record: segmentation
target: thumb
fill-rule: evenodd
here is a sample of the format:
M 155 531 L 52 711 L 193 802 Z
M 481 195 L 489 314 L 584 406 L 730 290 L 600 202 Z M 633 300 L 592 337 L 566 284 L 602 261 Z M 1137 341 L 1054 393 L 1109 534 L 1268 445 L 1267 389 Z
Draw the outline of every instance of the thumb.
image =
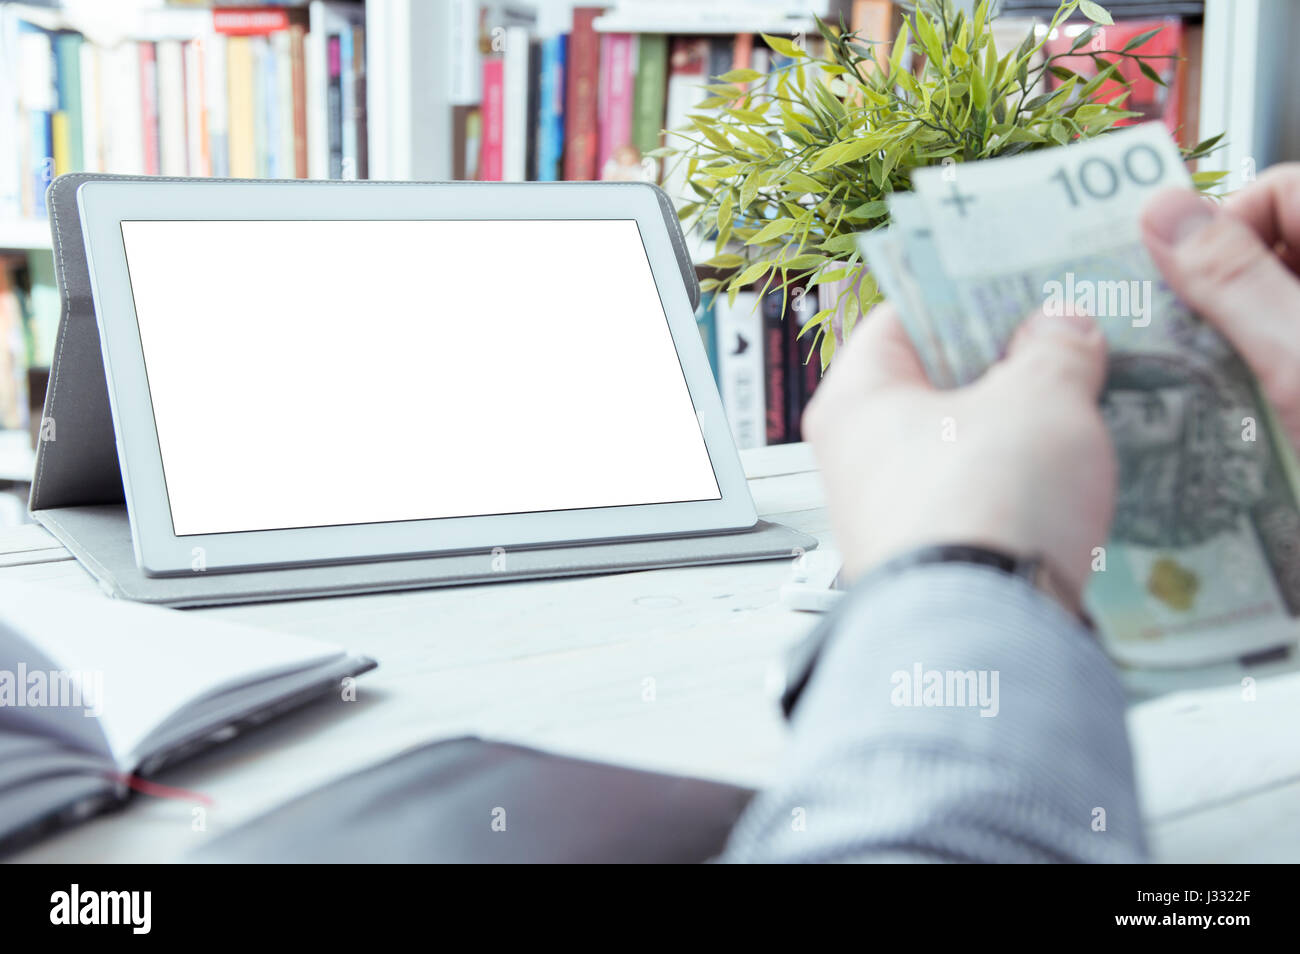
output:
M 1300 319 L 1300 283 L 1249 225 L 1188 189 L 1169 189 L 1156 194 L 1145 206 L 1141 219 L 1143 237 L 1151 256 L 1177 295 L 1214 326 L 1231 342 L 1257 375 L 1264 389 L 1284 413 L 1300 411 L 1300 394 L 1296 372 L 1300 365 Z
M 1047 388 L 1072 390 L 1092 403 L 1096 400 L 1104 383 L 1106 372 L 1106 344 L 1100 329 L 1089 315 L 1068 311 L 1060 316 L 1036 312 L 1022 324 L 1013 337 L 1003 366 L 1012 373 L 1031 375 L 1044 380 Z

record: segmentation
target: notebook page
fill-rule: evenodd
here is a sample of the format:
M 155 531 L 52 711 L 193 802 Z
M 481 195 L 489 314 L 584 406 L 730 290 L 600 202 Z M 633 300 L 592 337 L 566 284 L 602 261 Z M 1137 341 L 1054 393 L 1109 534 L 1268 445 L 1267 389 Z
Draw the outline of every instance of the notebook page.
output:
M 133 767 L 121 764 L 150 732 L 183 706 L 199 698 L 250 681 L 313 666 L 344 655 L 341 648 L 304 637 L 224 623 L 185 611 L 163 609 L 36 585 L 0 582 L 0 622 L 23 637 L 33 648 L 32 659 L 63 672 L 77 674 L 80 682 L 92 688 L 90 705 L 67 711 L 67 719 L 98 719 L 111 752 L 122 769 Z

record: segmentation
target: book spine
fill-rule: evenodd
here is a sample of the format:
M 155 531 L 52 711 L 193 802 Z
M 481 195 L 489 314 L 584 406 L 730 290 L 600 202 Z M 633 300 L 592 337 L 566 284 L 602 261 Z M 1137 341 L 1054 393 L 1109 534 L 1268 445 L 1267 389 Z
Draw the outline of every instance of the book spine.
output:
M 341 179 L 343 172 L 343 131 L 341 37 L 336 32 L 327 37 L 326 44 L 327 66 L 327 110 L 328 176 L 332 179 Z
M 81 130 L 83 157 L 82 168 L 89 172 L 104 172 L 103 142 L 100 128 L 102 113 L 101 91 L 104 84 L 100 49 L 92 43 L 83 43 L 80 48 L 81 114 Z
M 696 105 L 705 96 L 700 86 L 705 83 L 709 49 L 707 40 L 689 37 L 673 37 L 670 47 L 669 77 L 666 95 L 665 128 L 672 129 L 687 125 L 689 117 Z M 678 205 L 687 201 L 686 163 L 676 162 L 666 166 L 663 176 L 663 188 Z
M 109 91 L 104 100 L 113 104 L 113 121 L 104 123 L 103 132 L 108 148 L 107 171 L 115 173 L 140 174 L 145 168 L 142 100 L 139 93 L 140 71 L 140 48 L 135 42 L 124 42 L 110 52 Z
M 325 25 L 326 9 L 323 0 L 313 0 L 309 7 L 309 26 L 305 41 L 305 75 L 308 100 L 307 121 L 309 179 L 326 179 L 329 173 L 328 108 L 328 83 L 326 29 Z
M 663 34 L 642 34 L 639 39 L 637 54 L 632 135 L 633 143 L 643 155 L 662 146 L 661 133 L 663 128 L 667 74 L 667 36 Z
M 576 7 L 573 12 L 573 27 L 569 42 L 566 84 L 566 138 L 564 160 L 564 178 L 569 181 L 597 179 L 598 118 L 599 38 L 594 28 L 594 20 L 603 10 L 593 7 Z
M 716 387 L 719 379 L 716 321 L 716 310 L 715 295 L 712 291 L 702 294 L 700 304 L 696 311 L 696 322 Z
M 228 102 L 229 116 L 229 174 L 233 177 L 249 178 L 256 176 L 255 137 L 254 72 L 252 40 L 244 36 L 229 36 L 226 41 L 227 51 Z
M 894 3 L 890 0 L 854 0 L 851 10 L 850 29 L 859 34 L 864 46 L 870 49 L 877 64 L 883 64 L 888 61 L 893 34 Z M 865 73 L 870 67 L 869 62 L 859 66 L 859 70 Z
M 307 102 L 305 48 L 306 36 L 304 27 L 296 24 L 290 28 L 290 50 L 291 58 L 294 176 L 300 179 L 307 178 L 309 169 L 307 123 Z
M 773 289 L 764 294 L 762 302 L 764 371 L 765 419 L 766 443 L 770 445 L 784 443 L 789 439 L 788 418 L 788 393 L 793 382 L 788 375 L 787 334 L 785 323 L 785 292 L 781 289 Z
M 85 166 L 82 129 L 83 123 L 81 59 L 82 36 L 75 33 L 59 33 L 54 44 L 56 59 L 56 80 L 58 111 L 64 115 L 65 153 L 60 164 L 56 159 L 56 172 L 81 171 Z
M 564 74 L 565 60 L 565 36 L 558 35 L 546 38 L 543 42 L 539 97 L 539 124 L 537 170 L 537 181 L 555 181 L 561 173 L 559 166 L 563 149 Z
M 0 217 L 17 218 L 22 216 L 25 175 L 21 145 L 23 141 L 21 101 L 19 95 L 19 78 L 14 69 L 0 69 Z M 15 22 L 6 15 L 6 11 L 0 9 L 0 62 L 15 63 L 21 68 L 22 62 L 18 47 Z
M 276 87 L 275 104 L 276 166 L 274 175 L 279 178 L 295 178 L 295 143 L 293 69 L 290 33 L 286 30 L 273 34 L 271 39 Z
M 70 171 L 69 123 L 67 113 L 60 111 L 56 111 L 50 115 L 50 127 L 51 151 L 53 158 L 53 172 L 56 176 Z
M 614 178 L 620 165 L 631 165 L 632 161 L 619 154 L 631 144 L 632 134 L 633 89 L 636 51 L 636 38 L 629 34 L 604 34 L 604 55 L 601 63 L 603 103 L 599 133 L 598 166 L 602 178 Z
M 501 181 L 503 176 L 504 77 L 502 60 L 498 58 L 486 58 L 483 63 L 483 99 L 481 115 L 482 130 L 481 153 L 478 179 L 485 181 Z
M 719 374 L 719 390 L 737 448 L 744 449 L 763 446 L 766 438 L 764 405 L 763 321 L 760 312 L 757 292 L 741 291 L 736 296 L 734 303 L 729 303 L 726 296 L 718 296 L 715 305 Z
M 529 68 L 529 37 L 527 29 L 522 27 L 508 27 L 505 34 L 502 64 L 504 89 L 503 96 L 503 122 L 502 145 L 504 159 L 503 178 L 508 181 L 524 181 L 526 177 L 528 122 L 527 108 Z
M 208 108 L 208 136 L 212 175 L 218 177 L 230 177 L 229 124 L 229 93 L 227 71 L 228 55 L 226 37 L 213 33 L 205 38 L 205 98 Z
M 793 439 L 802 440 L 802 415 L 821 381 L 821 364 L 820 351 L 815 331 L 810 330 L 805 334 L 800 334 L 804 327 L 819 310 L 819 291 L 815 288 L 808 288 L 802 295 L 798 295 L 795 305 L 794 333 L 795 337 L 795 353 L 800 366 L 800 375 L 798 381 L 798 403 L 794 418 Z
M 355 96 L 354 52 L 353 47 L 354 35 L 350 25 L 342 25 L 339 35 L 339 60 L 341 152 L 340 177 L 351 180 L 357 178 L 357 132 L 355 122 L 356 105 Z
M 801 286 L 789 288 L 783 321 L 783 342 L 785 350 L 785 403 L 786 441 L 800 441 L 800 422 L 805 401 L 804 388 L 805 384 L 803 358 L 809 342 L 805 339 L 799 339 L 798 335 L 803 323 L 813 313 L 805 311 L 807 290 Z
M 369 178 L 369 159 L 366 58 L 365 59 L 366 39 L 364 26 L 353 26 L 353 86 L 354 90 L 352 123 L 354 128 L 356 141 L 356 158 L 355 177 L 359 179 Z
M 207 176 L 212 175 L 210 148 L 208 133 L 208 113 L 205 94 L 206 84 L 203 56 L 203 41 L 196 38 L 182 46 L 182 54 L 185 83 L 186 136 L 188 151 L 187 162 L 190 175 Z
M 185 80 L 182 53 L 180 41 L 172 39 L 159 40 L 156 47 L 158 100 L 158 123 L 161 174 L 168 176 L 185 176 L 187 172 L 187 154 L 185 102 Z
M 145 41 L 138 44 L 140 56 L 140 92 L 143 158 L 145 175 L 159 175 L 161 168 L 161 156 L 160 149 L 156 49 L 154 43 Z

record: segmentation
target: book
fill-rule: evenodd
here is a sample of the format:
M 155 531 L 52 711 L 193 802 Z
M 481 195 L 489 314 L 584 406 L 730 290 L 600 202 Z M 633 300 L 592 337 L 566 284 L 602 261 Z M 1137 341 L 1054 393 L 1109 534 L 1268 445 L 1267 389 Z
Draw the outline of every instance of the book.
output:
M 226 74 L 227 82 L 229 175 L 233 177 L 252 177 L 256 175 L 255 134 L 256 119 L 254 96 L 255 83 L 252 38 L 236 35 L 226 38 Z
M 204 86 L 204 99 L 207 107 L 209 152 L 212 175 L 216 177 L 230 177 L 229 152 L 229 118 L 227 64 L 227 44 L 225 35 L 214 32 L 203 38 Z
M 138 42 L 140 78 L 139 93 L 141 108 L 143 140 L 143 172 L 148 175 L 158 175 L 161 171 L 161 154 L 159 136 L 159 125 L 156 44 L 150 41 Z
M 11 67 L 7 69 L 0 68 L 0 143 L 5 144 L 0 150 L 0 218 L 10 220 L 22 217 L 25 189 L 24 157 L 21 151 L 24 127 L 20 94 L 20 71 Z M 0 6 L 0 64 L 22 64 L 19 50 L 18 23 L 9 6 Z
M 538 128 L 536 164 L 538 181 L 555 181 L 560 178 L 564 144 L 564 98 L 566 63 L 566 36 L 556 35 L 543 39 L 538 108 Z
M 566 85 L 564 175 L 565 180 L 594 180 L 598 178 L 597 152 L 598 148 L 600 44 L 599 37 L 594 28 L 594 20 L 603 11 L 597 7 L 576 7 L 573 12 L 573 24 L 568 47 Z
M 60 124 L 64 130 L 65 143 L 62 156 L 56 156 L 56 174 L 84 168 L 81 57 L 82 38 L 80 34 L 69 32 L 59 32 L 54 39 L 57 112 L 63 116 Z
M 601 179 L 622 179 L 639 176 L 640 153 L 632 143 L 633 86 L 636 63 L 636 38 L 626 33 L 601 34 L 601 47 L 597 165 Z
M 24 191 L 21 214 L 29 219 L 46 215 L 45 192 L 54 174 L 53 116 L 57 109 L 52 43 L 49 33 L 20 20 L 17 24 L 18 61 L 18 79 L 20 155 L 24 157 Z
M 163 38 L 156 43 L 158 135 L 161 174 L 168 176 L 187 176 L 188 161 L 187 128 L 183 55 L 180 40 Z
M 353 46 L 355 35 L 354 28 L 349 24 L 340 27 L 338 37 L 339 59 L 339 112 L 338 122 L 340 127 L 341 157 L 339 179 L 357 179 L 358 147 L 355 119 L 356 104 L 355 97 L 356 92 L 355 59 Z
M 530 181 L 538 181 L 538 170 L 537 165 L 540 131 L 540 111 L 542 48 L 541 40 L 530 36 L 528 54 L 528 80 L 525 118 L 527 133 L 525 151 L 525 180 Z
M 1182 101 L 1187 61 L 1178 57 L 1183 40 L 1183 23 L 1177 16 L 1159 19 L 1116 20 L 1073 54 L 1068 53 L 1084 28 L 1071 26 L 1053 33 L 1044 44 L 1048 55 L 1062 54 L 1057 64 L 1090 79 L 1097 74 L 1097 66 L 1091 55 L 1098 49 L 1122 49 L 1145 33 L 1154 30 L 1159 31 L 1131 50 L 1132 54 L 1160 58 L 1148 61 L 1165 85 L 1157 83 L 1143 74 L 1133 59 L 1120 56 L 1117 71 L 1130 85 L 1131 92 L 1123 105 L 1125 109 L 1137 112 L 1138 116 L 1118 120 L 1119 126 L 1151 121 L 1162 121 L 1177 140 L 1184 117 Z M 1097 103 L 1109 102 L 1122 92 L 1124 87 L 1112 80 L 1101 84 L 1091 98 Z M 1049 88 L 1058 89 L 1063 81 L 1054 76 L 1049 79 Z M 1180 140 L 1183 146 L 1192 146 L 1194 142 Z
M 343 102 L 342 98 L 343 84 L 341 35 L 333 32 L 326 39 L 326 139 L 328 154 L 328 178 L 339 179 L 343 177 L 344 148 L 343 137 Z
M 763 318 L 759 308 L 759 296 L 757 291 L 739 291 L 731 303 L 725 295 L 716 297 L 714 307 L 716 325 L 719 390 L 736 446 L 741 449 L 763 446 L 766 442 L 764 361 L 763 356 Z
M 348 699 L 352 678 L 376 666 L 372 660 L 306 637 L 244 627 L 211 618 L 6 581 L 0 587 L 0 852 L 11 851 L 48 833 L 125 803 L 135 791 L 156 791 L 147 779 L 163 768 L 231 738 L 274 715 L 333 692 Z
M 202 40 L 197 38 L 182 43 L 182 60 L 185 82 L 185 109 L 188 174 L 194 176 L 212 176 L 211 145 L 209 134 L 209 113 L 207 108 L 205 65 L 203 61 L 204 47 Z
M 696 322 L 715 383 L 716 384 L 718 380 L 717 342 L 715 312 L 715 293 L 707 292 L 701 295 L 700 303 L 696 310 Z
M 853 0 L 850 19 L 850 30 L 858 34 L 860 44 L 869 48 L 873 55 L 872 59 L 860 65 L 859 69 L 864 75 L 870 69 L 873 60 L 877 67 L 887 62 L 890 54 L 893 37 L 894 3 L 890 0 Z
M 787 297 L 782 288 L 768 290 L 763 296 L 761 304 L 763 340 L 765 419 L 765 440 L 768 445 L 784 443 L 789 440 L 789 414 L 788 396 L 793 390 L 794 380 L 790 373 L 787 329 L 785 324 Z
M 796 286 L 789 296 L 785 319 L 787 338 L 788 375 L 787 380 L 788 438 L 791 442 L 803 440 L 801 426 L 802 416 L 821 379 L 820 356 L 813 331 L 801 335 L 804 327 L 818 311 L 818 292 L 816 287 L 805 288 Z
M 643 34 L 638 40 L 633 99 L 632 141 L 642 156 L 662 146 L 668 62 L 668 37 L 663 34 Z
M 358 177 L 361 168 L 360 131 L 356 121 L 356 110 L 364 108 L 364 98 L 358 98 L 357 56 L 364 57 L 364 33 L 359 39 L 355 29 L 363 24 L 363 5 L 332 0 L 310 0 L 304 40 L 304 83 L 306 94 L 305 130 L 307 139 L 308 176 L 312 178 L 340 178 L 344 171 L 344 128 L 347 124 L 349 178 Z M 284 29 L 302 21 L 294 19 L 293 11 L 281 11 L 288 16 Z M 345 115 L 344 93 L 345 83 L 349 89 L 348 103 L 353 111 Z M 343 61 L 345 33 L 350 61 L 346 67 Z
M 355 178 L 364 179 L 369 176 L 369 146 L 368 141 L 366 55 L 365 27 L 356 23 L 352 30 L 353 35 L 351 76 L 354 89 L 352 110 L 346 118 L 353 125 L 356 143 L 355 168 Z
M 502 61 L 502 178 L 507 181 L 525 181 L 527 174 L 529 115 L 528 108 L 529 82 L 530 75 L 529 62 L 530 41 L 528 27 L 512 26 L 505 30 Z
M 483 101 L 481 111 L 481 151 L 478 167 L 478 179 L 485 181 L 502 181 L 504 173 L 503 135 L 504 127 L 504 64 L 500 58 L 488 58 L 483 61 L 482 75 Z
M 709 55 L 709 43 L 707 39 L 692 37 L 674 37 L 670 44 L 669 75 L 665 98 L 665 128 L 672 130 L 688 125 L 690 113 L 708 94 L 700 87 L 706 83 Z M 663 189 L 679 205 L 689 200 L 685 163 L 676 157 L 665 164 L 662 180 Z M 668 137 L 668 145 L 683 146 L 682 141 L 670 133 Z
M 294 167 L 293 175 L 297 178 L 307 178 L 309 173 L 307 118 L 307 90 L 305 54 L 305 28 L 300 24 L 294 24 L 289 30 L 290 70 L 291 80 L 293 157 Z

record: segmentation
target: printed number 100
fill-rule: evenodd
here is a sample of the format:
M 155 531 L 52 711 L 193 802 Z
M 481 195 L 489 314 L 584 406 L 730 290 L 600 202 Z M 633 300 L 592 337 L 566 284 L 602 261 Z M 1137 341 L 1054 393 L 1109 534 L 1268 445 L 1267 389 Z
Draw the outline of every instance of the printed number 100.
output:
M 1109 199 L 1117 194 L 1124 178 L 1139 186 L 1152 186 L 1162 179 L 1165 171 L 1163 159 L 1155 149 L 1145 143 L 1126 149 L 1118 164 L 1101 157 L 1090 158 L 1079 164 L 1076 177 L 1072 180 L 1066 168 L 1060 168 L 1049 179 L 1061 182 L 1072 207 L 1080 205 L 1080 192 L 1084 197 L 1096 200 Z

